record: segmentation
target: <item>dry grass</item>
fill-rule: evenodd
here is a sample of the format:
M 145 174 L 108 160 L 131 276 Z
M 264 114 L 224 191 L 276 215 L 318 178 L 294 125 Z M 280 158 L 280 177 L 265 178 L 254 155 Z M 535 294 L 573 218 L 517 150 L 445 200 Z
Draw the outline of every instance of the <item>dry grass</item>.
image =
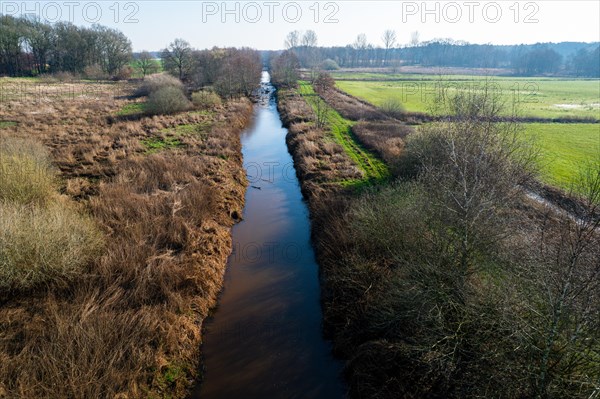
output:
M 84 268 L 97 256 L 103 243 L 101 235 L 93 221 L 87 217 L 80 215 L 63 202 L 55 203 L 44 207 L 21 205 L 2 201 L 0 205 L 0 291 L 29 290 L 46 286 L 65 286 L 84 272 Z
M 18 128 L 4 129 L 10 136 L 35 137 L 50 149 L 50 157 L 60 171 L 59 190 L 78 201 L 82 209 L 86 209 L 105 234 L 106 248 L 69 284 L 4 298 L 0 307 L 0 397 L 107 397 L 111 398 L 184 397 L 197 371 L 201 339 L 200 325 L 215 302 L 220 289 L 227 257 L 231 249 L 230 228 L 242 211 L 246 180 L 242 167 L 239 133 L 252 117 L 252 105 L 246 99 L 228 103 L 209 113 L 181 113 L 176 115 L 147 117 L 134 121 L 123 121 L 113 116 L 130 101 L 108 95 L 117 91 L 131 92 L 132 87 L 120 83 L 92 85 L 107 95 L 41 98 L 34 95 L 17 97 L 0 109 L 0 119 L 18 121 Z M 183 146 L 148 155 L 142 141 L 151 138 L 176 136 Z M 179 129 L 182 125 L 202 128 Z
M 42 144 L 31 140 L 23 140 L 0 136 L 0 200 L 14 202 L 21 204 L 44 204 L 54 196 L 55 186 L 55 172 L 52 167 L 46 150 Z

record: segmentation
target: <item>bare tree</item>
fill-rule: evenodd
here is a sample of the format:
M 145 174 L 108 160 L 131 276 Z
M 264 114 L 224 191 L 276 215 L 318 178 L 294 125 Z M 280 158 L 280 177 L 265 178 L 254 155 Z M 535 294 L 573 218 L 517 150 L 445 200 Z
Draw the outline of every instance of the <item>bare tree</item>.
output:
M 593 398 L 600 389 L 600 369 L 598 361 L 600 353 L 600 162 L 596 161 L 585 168 L 576 181 L 577 196 L 581 196 L 583 210 L 577 217 L 549 208 L 538 229 L 539 232 L 533 240 L 533 248 L 526 248 L 524 256 L 517 260 L 518 299 L 514 306 L 520 310 L 511 313 L 516 316 L 511 328 L 520 340 L 515 345 L 521 351 L 521 357 L 528 361 L 524 366 L 530 374 L 531 396 L 537 398 L 578 396 Z
M 384 44 L 385 50 L 384 60 L 383 61 L 384 65 L 387 65 L 389 50 L 395 46 L 397 38 L 396 32 L 393 30 L 386 30 L 383 34 L 382 39 Z
M 419 177 L 430 199 L 431 211 L 436 220 L 442 221 L 446 226 L 438 238 L 452 248 L 456 266 L 466 277 L 476 271 L 477 257 L 500 241 L 508 232 L 503 213 L 522 196 L 522 186 L 529 182 L 536 173 L 536 150 L 522 138 L 520 126 L 513 121 L 499 122 L 500 118 L 505 113 L 501 95 L 486 83 L 481 90 L 466 90 L 453 95 L 442 87 L 438 105 L 439 115 L 449 115 L 448 120 L 428 127 L 422 141 L 416 140 L 413 144 L 420 166 Z
M 293 31 L 289 32 L 285 40 L 285 46 L 288 50 L 291 49 L 298 47 L 300 40 L 300 33 L 297 29 Z
M 416 47 L 419 45 L 420 41 L 420 35 L 418 31 L 415 31 L 411 33 L 410 46 L 412 47 Z
M 359 61 L 360 59 L 361 64 L 367 62 L 366 57 L 366 52 L 369 45 L 368 44 L 367 37 L 364 33 L 360 33 L 357 37 L 355 41 L 352 46 L 356 51 L 357 57 Z
M 193 67 L 192 49 L 189 43 L 182 39 L 175 39 L 162 53 L 162 58 L 164 69 L 179 77 L 180 80 L 184 80 L 187 76 Z
M 317 128 L 323 128 L 327 125 L 328 118 L 330 111 L 330 109 L 326 102 L 319 96 L 315 94 L 314 110 L 315 114 L 316 124 Z
M 302 38 L 302 46 L 309 47 L 309 48 L 316 47 L 318 42 L 317 36 L 314 30 L 307 30 L 304 34 Z
M 299 77 L 298 72 L 300 64 L 296 55 L 293 51 L 287 50 L 272 60 L 272 73 L 273 81 L 277 84 L 285 86 L 295 86 Z

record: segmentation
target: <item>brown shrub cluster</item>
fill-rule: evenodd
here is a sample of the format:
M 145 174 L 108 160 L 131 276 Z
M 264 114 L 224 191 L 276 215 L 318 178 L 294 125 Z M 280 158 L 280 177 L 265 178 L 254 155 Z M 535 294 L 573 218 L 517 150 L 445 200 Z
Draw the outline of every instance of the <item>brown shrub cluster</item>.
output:
M 354 121 L 364 120 L 371 121 L 375 121 L 388 119 L 386 115 L 381 111 L 367 102 L 358 99 L 336 88 L 326 85 L 319 85 L 315 84 L 314 86 L 315 92 L 319 94 L 325 101 L 345 118 Z
M 363 145 L 369 149 L 375 151 L 386 163 L 390 168 L 394 175 L 398 175 L 398 163 L 404 147 L 404 139 L 414 131 L 411 127 L 392 120 L 384 121 L 360 122 L 353 126 L 352 130 L 354 134 Z

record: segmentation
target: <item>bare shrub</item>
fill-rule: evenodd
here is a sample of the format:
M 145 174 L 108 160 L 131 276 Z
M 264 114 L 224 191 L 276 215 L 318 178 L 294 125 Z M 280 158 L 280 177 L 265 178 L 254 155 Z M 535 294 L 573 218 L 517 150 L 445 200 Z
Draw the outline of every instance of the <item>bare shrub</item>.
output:
M 334 88 L 335 86 L 335 80 L 328 73 L 322 72 L 321 72 L 315 80 L 313 86 L 314 84 L 315 89 L 320 91 L 323 90 L 329 90 Z
M 395 98 L 388 98 L 381 104 L 380 108 L 384 114 L 392 118 L 400 119 L 405 111 L 405 108 L 399 100 Z
M 147 113 L 157 115 L 166 114 L 170 114 L 187 110 L 190 108 L 191 104 L 180 88 L 173 87 L 162 87 L 157 90 L 152 92 L 148 97 L 146 108 Z
M 61 203 L 49 205 L 48 207 L 36 207 L 0 202 L 0 290 L 22 290 L 45 285 L 64 285 L 74 277 L 80 275 L 89 261 L 95 258 L 102 244 L 101 235 L 91 220 L 83 216 Z
M 192 101 L 194 105 L 203 108 L 210 108 L 220 106 L 222 102 L 221 98 L 218 94 L 213 91 L 205 90 L 200 91 L 192 93 Z

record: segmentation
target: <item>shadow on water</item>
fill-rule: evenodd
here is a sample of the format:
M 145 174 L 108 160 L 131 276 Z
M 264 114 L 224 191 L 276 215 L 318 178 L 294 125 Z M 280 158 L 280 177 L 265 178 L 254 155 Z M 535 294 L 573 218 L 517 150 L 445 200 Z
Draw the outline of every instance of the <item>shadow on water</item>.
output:
M 228 262 L 224 288 L 214 315 L 205 325 L 203 346 L 204 382 L 193 391 L 192 398 L 261 398 L 321 398 L 334 399 L 344 397 L 344 388 L 340 375 L 342 364 L 331 357 L 331 346 L 322 336 L 318 269 L 310 239 L 310 222 L 308 213 L 285 141 L 286 130 L 282 126 L 274 98 L 274 88 L 269 82 L 269 74 L 264 71 L 261 89 L 261 99 L 255 110 L 255 122 L 242 136 L 244 164 L 249 180 L 243 221 L 233 228 L 234 250 Z

